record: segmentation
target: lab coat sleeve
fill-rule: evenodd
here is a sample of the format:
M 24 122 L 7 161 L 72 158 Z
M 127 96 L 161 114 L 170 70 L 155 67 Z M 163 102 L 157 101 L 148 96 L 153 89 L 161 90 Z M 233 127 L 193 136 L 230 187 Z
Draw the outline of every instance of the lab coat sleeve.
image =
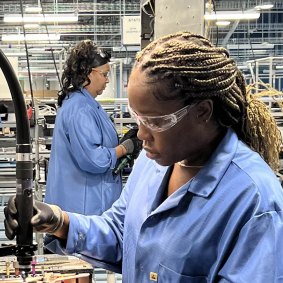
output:
M 219 274 L 220 278 L 222 278 L 219 282 L 223 283 L 226 282 L 240 283 L 253 282 L 261 283 L 272 282 L 283 282 L 283 222 L 283 212 L 272 211 L 254 217 L 242 228 L 235 246 Z
M 70 120 L 69 129 L 69 140 L 73 154 L 80 168 L 85 171 L 92 173 L 105 173 L 109 168 L 114 169 L 117 159 L 115 148 L 118 144 L 118 139 L 113 141 L 111 139 L 111 134 L 113 135 L 114 127 L 110 128 L 111 125 L 104 122 L 98 117 L 99 113 L 94 113 L 94 111 L 86 105 L 84 109 L 80 109 Z M 113 147 L 107 147 L 102 144 L 107 142 Z M 116 138 L 116 132 L 113 137 Z
M 120 197 L 109 210 L 105 212 L 100 216 L 86 216 L 68 212 L 70 222 L 67 242 L 63 243 L 53 237 L 46 243 L 46 247 L 52 251 L 61 254 L 72 254 L 88 262 L 97 267 L 105 268 L 105 269 L 120 273 L 122 269 L 123 239 L 124 223 L 124 219 L 126 211 L 128 198 L 128 189 L 126 185 Z

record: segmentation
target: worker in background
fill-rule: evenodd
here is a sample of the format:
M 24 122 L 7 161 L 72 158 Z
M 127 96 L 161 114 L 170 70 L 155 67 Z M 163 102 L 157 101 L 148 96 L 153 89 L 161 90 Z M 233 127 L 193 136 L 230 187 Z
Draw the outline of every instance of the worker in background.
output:
M 46 189 L 45 202 L 58 205 L 64 210 L 89 215 L 95 214 L 99 215 L 109 208 L 120 195 L 122 188 L 122 183 L 120 174 L 114 176 L 113 171 L 119 158 L 137 151 L 138 144 L 136 138 L 127 139 L 120 145 L 114 124 L 96 99 L 103 91 L 108 83 L 110 54 L 103 52 L 92 40 L 85 40 L 77 44 L 70 52 L 65 64 L 62 76 L 62 89 L 58 97 L 59 108 L 56 119 L 52 142 Z
M 49 244 L 51 249 L 61 248 L 65 254 L 80 254 L 80 258 L 115 271 L 122 270 L 123 282 L 199 282 L 254 282 L 258 283 L 281 282 L 283 277 L 283 192 L 274 172 L 279 166 L 278 154 L 282 139 L 275 122 L 265 105 L 246 93 L 244 78 L 226 49 L 212 45 L 206 38 L 186 32 L 181 32 L 156 39 L 138 54 L 128 84 L 129 107 L 139 126 L 138 136 L 143 142 L 144 149 L 136 161 L 132 172 L 120 197 L 109 210 L 100 216 L 84 216 L 63 211 L 58 207 L 35 201 L 35 213 L 31 222 L 35 230 L 56 235 Z M 15 236 L 17 226 L 15 200 L 11 198 L 5 210 L 6 235 L 10 240 Z

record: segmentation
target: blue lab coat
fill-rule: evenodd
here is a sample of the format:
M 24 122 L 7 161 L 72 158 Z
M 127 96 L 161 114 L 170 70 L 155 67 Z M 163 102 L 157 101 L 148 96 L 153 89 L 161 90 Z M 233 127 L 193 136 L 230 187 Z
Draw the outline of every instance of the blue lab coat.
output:
M 238 139 L 237 135 L 230 129 L 226 135 L 204 168 L 191 180 L 161 203 L 162 198 L 169 168 L 160 166 L 145 156 L 144 151 L 140 154 L 121 197 L 114 204 L 111 209 L 105 212 L 102 217 L 85 217 L 69 213 L 70 224 L 68 237 L 64 253 L 79 253 L 80 257 L 96 265 L 117 271 L 122 267 L 123 283 L 160 282 L 164 283 L 207 282 L 260 283 L 283 282 L 283 195 L 281 186 L 273 172 L 258 154 L 254 152 Z M 54 250 L 59 247 L 58 242 L 51 241 Z
M 117 160 L 115 148 L 118 144 L 118 137 L 114 125 L 99 103 L 89 94 L 87 90 L 83 89 L 80 91 L 74 92 L 63 103 L 57 114 L 53 136 L 47 183 L 45 202 L 58 205 L 64 210 L 89 215 L 95 214 L 99 215 L 109 208 L 120 195 L 122 189 L 121 176 L 113 176 L 112 171 L 116 164 Z

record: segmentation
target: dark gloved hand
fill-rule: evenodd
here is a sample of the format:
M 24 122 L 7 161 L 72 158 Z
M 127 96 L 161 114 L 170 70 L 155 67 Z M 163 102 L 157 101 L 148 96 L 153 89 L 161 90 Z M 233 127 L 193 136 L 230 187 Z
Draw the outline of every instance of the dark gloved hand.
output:
M 35 200 L 33 206 L 34 212 L 33 216 L 31 220 L 31 224 L 36 232 L 48 233 L 52 234 L 62 228 L 64 221 L 63 212 L 59 207 L 55 205 L 51 205 Z M 9 199 L 8 204 L 4 209 L 5 218 L 4 222 L 5 228 L 5 233 L 8 239 L 13 240 L 18 231 L 17 211 L 15 199 L 17 197 L 13 196 Z
M 137 128 L 132 128 L 134 129 L 131 129 L 127 132 L 125 134 L 122 138 L 121 137 L 120 144 L 124 146 L 127 152 L 127 154 L 129 154 L 133 155 L 133 158 L 136 158 L 141 150 L 142 148 L 142 141 L 137 138 L 137 134 L 138 130 Z
M 142 148 L 142 141 L 141 141 L 137 138 L 130 138 L 132 139 L 128 139 L 121 143 L 121 145 L 123 145 L 125 147 L 127 154 L 135 155 L 139 153 Z
M 133 138 L 137 138 L 137 136 L 138 128 L 133 128 L 129 130 L 123 135 L 124 136 L 120 139 L 120 143 L 123 143 L 125 140 Z

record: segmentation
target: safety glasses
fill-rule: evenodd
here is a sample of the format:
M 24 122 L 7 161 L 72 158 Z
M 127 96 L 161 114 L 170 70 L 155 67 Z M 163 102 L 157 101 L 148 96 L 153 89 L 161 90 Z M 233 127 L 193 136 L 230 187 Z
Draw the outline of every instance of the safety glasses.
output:
M 103 76 L 104 76 L 105 79 L 109 79 L 109 73 L 107 73 L 109 72 L 105 73 L 97 69 L 93 68 L 92 67 L 92 71 L 98 72 L 99 73 Z
M 131 116 L 136 122 L 139 126 L 142 122 L 142 124 L 149 129 L 154 132 L 161 132 L 165 131 L 169 129 L 178 123 L 184 116 L 188 114 L 190 109 L 194 104 L 192 104 L 186 106 L 175 112 L 167 115 L 157 116 L 140 116 L 136 113 L 134 112 L 132 108 L 128 104 L 128 109 Z

